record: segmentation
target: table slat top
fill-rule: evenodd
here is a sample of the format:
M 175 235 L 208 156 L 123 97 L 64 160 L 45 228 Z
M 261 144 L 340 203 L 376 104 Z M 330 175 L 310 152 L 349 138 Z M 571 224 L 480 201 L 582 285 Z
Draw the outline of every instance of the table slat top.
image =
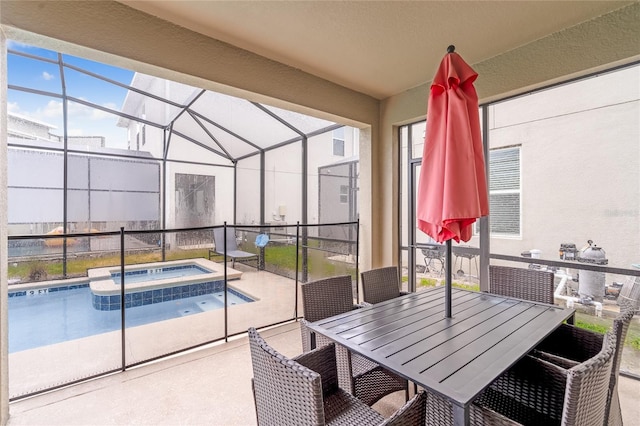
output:
M 311 329 L 362 355 L 408 379 L 445 397 L 460 406 L 468 406 L 483 389 L 533 348 L 575 311 L 561 307 L 466 290 L 452 289 L 452 318 L 444 318 L 444 287 L 436 287 L 383 302 L 370 307 L 358 309 L 309 324 Z

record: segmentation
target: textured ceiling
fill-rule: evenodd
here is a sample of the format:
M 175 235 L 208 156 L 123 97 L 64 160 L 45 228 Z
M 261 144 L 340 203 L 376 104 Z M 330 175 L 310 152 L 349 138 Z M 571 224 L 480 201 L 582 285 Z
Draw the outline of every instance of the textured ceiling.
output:
M 454 44 L 458 53 L 470 64 L 478 63 L 563 29 L 591 19 L 631 3 L 611 1 L 147 1 L 125 1 L 120 2 L 165 20 L 296 68 L 379 99 L 383 99 L 429 81 L 449 44 Z

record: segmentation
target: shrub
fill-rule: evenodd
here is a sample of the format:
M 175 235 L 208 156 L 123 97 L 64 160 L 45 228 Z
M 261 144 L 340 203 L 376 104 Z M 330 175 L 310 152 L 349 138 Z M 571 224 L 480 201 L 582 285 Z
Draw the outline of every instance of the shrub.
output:
M 45 263 L 40 261 L 36 261 L 29 264 L 29 279 L 32 281 L 37 281 L 46 280 L 48 275 Z

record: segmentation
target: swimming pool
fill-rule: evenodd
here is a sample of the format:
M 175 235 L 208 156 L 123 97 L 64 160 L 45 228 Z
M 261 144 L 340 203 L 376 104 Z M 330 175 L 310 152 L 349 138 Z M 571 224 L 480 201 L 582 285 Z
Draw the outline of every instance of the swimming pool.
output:
M 42 284 L 37 287 L 22 289 L 17 286 L 10 288 L 8 308 L 9 324 L 9 352 L 11 353 L 118 330 L 121 328 L 120 296 L 118 287 L 118 309 L 96 309 L 95 304 L 95 297 L 89 281 L 76 279 L 51 282 L 47 285 Z M 169 296 L 154 302 L 144 298 L 145 293 L 154 293 L 151 289 L 133 292 L 126 286 L 125 302 L 126 308 L 125 315 L 126 327 L 132 327 L 196 314 L 224 308 L 224 281 L 221 286 L 210 283 L 208 293 L 193 294 L 184 292 L 184 288 L 189 286 L 206 290 L 208 284 L 190 284 L 154 289 L 163 293 L 169 292 Z M 229 307 L 255 301 L 253 298 L 232 287 L 227 286 L 227 302 Z M 173 288 L 181 289 L 174 293 Z
M 152 304 L 217 292 L 224 288 L 224 266 L 205 259 L 180 260 L 133 265 L 126 266 L 124 281 L 127 294 L 125 302 L 126 307 L 147 305 Z M 121 303 L 120 299 L 121 271 L 119 267 L 90 268 L 87 272 L 92 293 L 92 303 L 95 309 L 102 310 L 119 310 Z M 239 279 L 243 273 L 231 268 L 227 268 L 227 280 Z

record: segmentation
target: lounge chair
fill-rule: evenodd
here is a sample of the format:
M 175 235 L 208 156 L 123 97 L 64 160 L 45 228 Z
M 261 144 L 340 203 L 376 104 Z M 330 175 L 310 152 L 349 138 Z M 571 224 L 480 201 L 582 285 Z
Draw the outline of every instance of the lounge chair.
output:
M 235 261 L 243 262 L 242 263 L 253 260 L 258 260 L 258 254 L 238 250 L 236 236 L 234 227 L 226 227 L 226 248 L 225 245 L 225 227 L 213 229 L 214 246 L 215 245 L 214 249 L 209 249 L 209 261 L 213 255 L 220 255 L 228 257 L 232 260 L 232 267 L 235 268 Z

